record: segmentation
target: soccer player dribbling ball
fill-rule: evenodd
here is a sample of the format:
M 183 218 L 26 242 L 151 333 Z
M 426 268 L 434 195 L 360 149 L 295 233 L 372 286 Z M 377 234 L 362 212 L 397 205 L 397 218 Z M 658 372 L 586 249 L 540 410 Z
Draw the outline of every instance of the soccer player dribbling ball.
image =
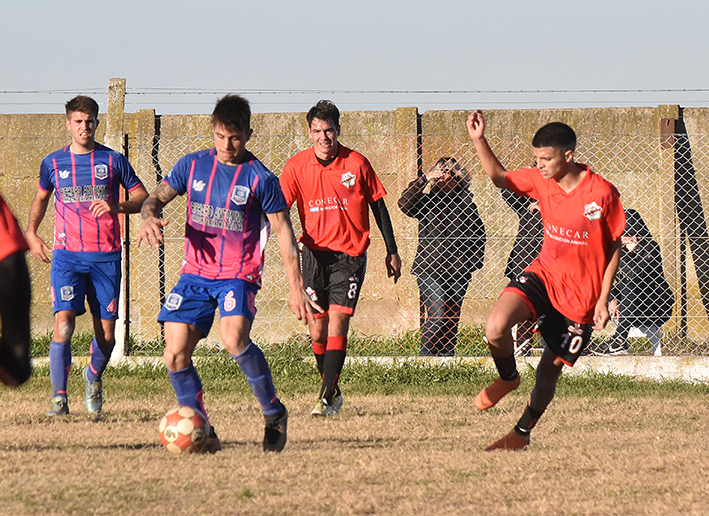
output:
M 320 100 L 307 114 L 308 132 L 314 146 L 297 154 L 286 163 L 280 181 L 289 208 L 297 201 L 300 220 L 303 231 L 300 241 L 302 245 L 302 268 L 306 289 L 312 301 L 322 309 L 322 313 L 315 313 L 308 321 L 312 345 L 322 382 L 313 416 L 334 416 L 338 414 L 343 402 L 338 382 L 345 360 L 349 322 L 354 314 L 367 266 L 367 251 L 370 241 L 369 209 L 371 209 L 386 244 L 385 264 L 388 276 L 397 281 L 401 274 L 401 260 L 398 254 L 390 217 L 384 199 L 386 192 L 368 160 L 363 156 L 339 143 L 338 137 L 340 133 L 339 110 L 330 100 Z
M 215 147 L 183 156 L 145 202 L 141 211 L 142 222 L 137 243 L 145 242 L 150 248 L 163 242 L 162 228 L 169 222 L 162 218 L 162 208 L 179 195 L 187 195 L 187 212 L 185 232 L 186 256 L 178 283 L 167 297 L 158 319 L 164 326 L 165 343 L 164 360 L 179 404 L 195 408 L 206 416 L 201 380 L 192 362 L 192 355 L 198 342 L 209 334 L 217 305 L 220 313 L 220 333 L 222 344 L 245 374 L 265 416 L 263 450 L 280 452 L 286 444 L 288 412 L 276 395 L 269 366 L 260 348 L 250 340 L 250 332 L 255 313 L 255 296 L 260 288 L 265 246 L 271 227 L 275 230 L 289 282 L 289 307 L 300 321 L 305 321 L 310 308 L 299 267 L 298 251 L 285 200 L 276 176 L 245 148 L 252 134 L 249 101 L 237 95 L 227 95 L 218 101 L 211 116 Z M 221 450 L 221 442 L 210 424 L 210 435 L 203 451 L 212 453 Z
M 496 405 L 504 396 L 518 387 L 520 380 L 515 361 L 511 328 L 522 321 L 542 319 L 539 330 L 546 344 L 536 371 L 536 382 L 524 412 L 512 431 L 490 445 L 485 451 L 523 449 L 529 444 L 531 431 L 553 398 L 558 378 L 564 365 L 573 366 L 588 344 L 593 329 L 603 329 L 609 320 L 608 299 L 620 258 L 620 240 L 625 224 L 625 216 L 617 189 L 586 166 L 573 161 L 577 136 L 569 126 L 558 121 L 539 128 L 532 141 L 537 168 L 507 171 L 492 151 L 485 137 L 485 121 L 481 111 L 473 111 L 468 117 L 466 125 L 484 171 L 498 188 L 508 188 L 519 195 L 528 196 L 538 200 L 545 230 L 541 252 L 525 270 L 503 290 L 488 316 L 486 327 L 488 346 L 500 377 L 476 396 L 474 403 L 479 410 L 486 410 Z
M 46 414 L 51 416 L 68 415 L 67 383 L 71 365 L 71 341 L 77 316 L 86 312 L 85 298 L 89 305 L 93 320 L 94 337 L 91 343 L 89 364 L 83 371 L 86 408 L 91 413 L 100 413 L 103 405 L 102 376 L 115 345 L 115 326 L 117 317 L 121 275 L 121 231 L 118 215 L 138 212 L 148 194 L 125 156 L 95 142 L 99 107 L 95 100 L 86 96 L 77 96 L 65 104 L 66 125 L 71 137 L 71 144 L 48 155 L 41 163 L 38 189 L 31 205 L 26 236 L 32 255 L 43 263 L 51 262 L 46 253 L 50 248 L 36 233 L 45 215 L 50 198 L 54 191 L 55 225 L 51 272 L 52 301 L 55 323 L 49 352 L 50 374 L 53 392 L 52 406 Z M 121 201 L 120 186 L 130 192 L 131 200 Z

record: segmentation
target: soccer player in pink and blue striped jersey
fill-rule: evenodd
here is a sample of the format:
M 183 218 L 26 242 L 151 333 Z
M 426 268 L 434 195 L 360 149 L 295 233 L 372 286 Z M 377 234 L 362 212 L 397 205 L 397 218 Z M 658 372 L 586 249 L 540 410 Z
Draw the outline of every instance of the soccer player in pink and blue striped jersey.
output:
M 218 101 L 212 115 L 214 147 L 184 156 L 151 194 L 141 209 L 142 222 L 138 242 L 153 246 L 163 242 L 162 229 L 168 222 L 162 218 L 162 208 L 178 195 L 186 195 L 185 262 L 177 284 L 168 296 L 157 320 L 164 323 L 165 344 L 164 359 L 179 404 L 196 408 L 206 415 L 202 398 L 202 383 L 192 361 L 192 355 L 198 342 L 209 334 L 217 305 L 220 313 L 220 335 L 223 345 L 244 372 L 265 416 L 264 451 L 281 451 L 286 444 L 288 412 L 276 395 L 269 366 L 262 352 L 250 338 L 250 330 L 255 314 L 255 296 L 260 287 L 265 247 L 271 226 L 275 230 L 290 286 L 289 306 L 299 320 L 305 322 L 310 308 L 299 266 L 298 251 L 285 200 L 276 176 L 245 148 L 252 134 L 249 101 L 237 95 L 228 95 Z M 210 436 L 204 451 L 215 452 L 221 450 L 221 443 L 210 424 Z
M 71 137 L 71 144 L 48 155 L 41 163 L 38 189 L 31 205 L 26 238 L 33 256 L 45 263 L 51 262 L 46 253 L 50 248 L 36 232 L 46 213 L 50 198 L 54 194 L 55 220 L 54 243 L 51 264 L 51 287 L 55 324 L 49 353 L 53 398 L 49 416 L 68 414 L 67 391 L 68 376 L 71 365 L 71 338 L 74 332 L 76 316 L 86 312 L 85 299 L 89 302 L 95 335 L 91 345 L 90 365 L 83 372 L 87 409 L 91 412 L 100 412 L 102 408 L 102 376 L 114 346 L 121 271 L 121 230 L 118 215 L 138 212 L 148 194 L 125 156 L 94 141 L 98 122 L 98 104 L 90 97 L 78 96 L 66 103 L 66 125 Z M 121 201 L 121 186 L 131 194 L 130 200 Z

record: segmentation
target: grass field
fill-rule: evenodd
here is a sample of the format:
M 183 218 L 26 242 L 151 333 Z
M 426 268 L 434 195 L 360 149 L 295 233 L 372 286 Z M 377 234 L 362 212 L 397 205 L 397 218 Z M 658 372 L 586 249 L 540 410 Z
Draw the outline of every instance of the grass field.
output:
M 311 362 L 300 360 L 300 349 L 285 348 L 267 353 L 281 397 L 290 410 L 289 443 L 281 455 L 261 452 L 262 416 L 243 376 L 229 358 L 208 359 L 197 364 L 205 385 L 205 402 L 225 449 L 216 455 L 174 457 L 161 447 L 157 434 L 159 419 L 176 402 L 164 370 L 147 367 L 109 369 L 105 377 L 105 412 L 96 419 L 85 412 L 79 366 L 74 368 L 70 381 L 70 416 L 51 419 L 43 415 L 49 406 L 51 388 L 46 367 L 38 369 L 28 384 L 17 390 L 0 389 L 2 404 L 0 419 L 0 514 L 25 515 L 51 514 L 162 515 L 205 514 L 272 515 L 430 515 L 650 514 L 709 515 L 709 386 L 675 382 L 653 383 L 612 375 L 562 376 L 556 398 L 533 433 L 531 446 L 525 451 L 485 453 L 482 448 L 511 429 L 520 416 L 533 382 L 531 370 L 524 370 L 522 387 L 485 414 L 472 407 L 473 394 L 494 377 L 490 371 L 464 364 L 429 366 L 407 363 L 391 368 L 370 364 L 349 364 L 341 380 L 346 402 L 339 419 L 323 420 L 311 418 L 317 374 Z

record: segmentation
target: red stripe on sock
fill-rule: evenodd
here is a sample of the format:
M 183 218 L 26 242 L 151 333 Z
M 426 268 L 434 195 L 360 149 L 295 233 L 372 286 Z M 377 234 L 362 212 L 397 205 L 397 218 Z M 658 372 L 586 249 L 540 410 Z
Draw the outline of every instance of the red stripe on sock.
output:
M 318 355 L 322 355 L 325 353 L 327 346 L 327 342 L 322 342 L 324 343 L 313 341 L 312 342 L 312 348 L 315 354 Z
M 346 352 L 347 348 L 347 338 L 343 337 L 329 336 L 327 340 L 327 350 L 338 350 Z

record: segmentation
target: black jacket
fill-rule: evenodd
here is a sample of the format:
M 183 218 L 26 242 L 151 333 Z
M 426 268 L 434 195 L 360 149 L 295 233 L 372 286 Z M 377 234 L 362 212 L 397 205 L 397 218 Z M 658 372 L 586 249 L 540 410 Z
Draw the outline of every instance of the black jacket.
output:
M 422 192 L 427 180 L 421 177 L 409 184 L 402 194 L 398 204 L 404 214 L 419 220 L 418 245 L 411 271 L 413 275 L 447 280 L 454 279 L 470 279 L 472 272 L 481 268 L 483 264 L 486 239 L 485 227 L 473 199 L 473 195 L 467 188 L 459 187 L 449 192 L 444 192 L 437 188 L 427 195 Z
M 630 253 L 624 245 L 621 250 L 619 267 L 610 297 L 619 301 L 619 314 L 621 318 L 627 318 L 631 325 L 655 325 L 660 326 L 669 320 L 675 300 L 673 293 L 664 275 L 660 246 L 653 240 L 651 232 L 638 212 L 632 209 L 627 209 L 624 236 L 634 236 L 638 238 L 637 247 Z
M 541 249 L 543 238 L 543 224 L 539 210 L 530 213 L 529 207 L 535 200 L 529 197 L 520 196 L 508 189 L 503 189 L 501 193 L 506 203 L 519 216 L 519 224 L 513 247 L 509 255 L 504 275 L 510 279 L 514 279 L 521 274 L 524 270 L 539 253 Z

